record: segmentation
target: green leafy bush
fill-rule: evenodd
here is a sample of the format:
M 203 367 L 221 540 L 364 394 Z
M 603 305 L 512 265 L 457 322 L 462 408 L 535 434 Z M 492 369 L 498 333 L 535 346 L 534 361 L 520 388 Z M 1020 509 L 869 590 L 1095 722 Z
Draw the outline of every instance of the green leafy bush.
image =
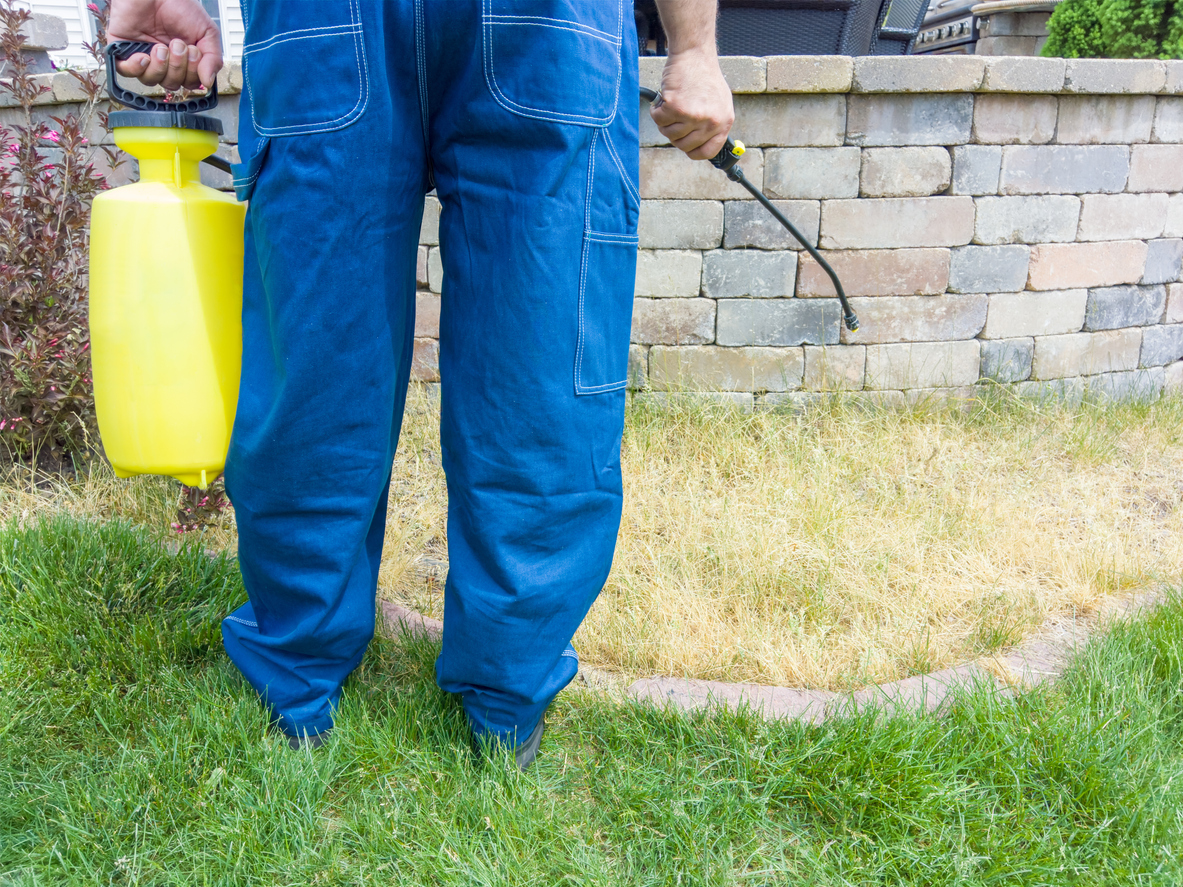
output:
M 1183 58 L 1183 0 L 1065 0 L 1056 7 L 1048 26 L 1049 38 L 1041 54 L 1051 57 L 1086 58 L 1091 57 L 1114 58 Z

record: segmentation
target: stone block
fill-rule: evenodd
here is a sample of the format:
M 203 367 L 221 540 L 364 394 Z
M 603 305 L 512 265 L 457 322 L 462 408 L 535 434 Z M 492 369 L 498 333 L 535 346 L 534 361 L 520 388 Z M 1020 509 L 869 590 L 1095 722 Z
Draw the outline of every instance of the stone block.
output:
M 691 406 L 696 407 L 708 406 L 714 408 L 734 409 L 744 412 L 751 412 L 754 408 L 755 398 L 752 392 L 688 391 L 649 391 L 639 392 L 636 396 L 636 403 L 649 404 L 662 408 Z
M 726 346 L 761 345 L 766 346 L 791 346 L 805 344 L 837 344 L 839 340 L 840 306 L 836 300 L 810 300 L 788 299 L 766 300 L 744 299 L 725 299 L 718 302 L 716 333 L 716 343 Z
M 1183 391 L 1183 360 L 1165 368 L 1164 381 L 1164 390 L 1168 390 L 1174 392 Z
M 1101 332 L 1084 332 L 1035 338 L 1035 350 L 1032 372 L 1032 379 L 1041 380 L 1098 374 L 1108 372 L 1137 369 L 1142 335 L 1139 329 L 1121 329 Z
M 1014 386 L 1015 392 L 1022 397 L 1043 400 L 1047 400 L 1070 405 L 1079 405 L 1083 399 L 1085 391 L 1085 382 L 1081 377 L 1021 382 Z
M 1166 290 L 1163 285 L 1153 286 L 1118 286 L 1090 289 L 1086 310 L 1084 327 L 1085 331 L 1107 330 L 1155 324 L 1163 317 L 1166 303 Z
M 1121 401 L 1139 400 L 1146 401 L 1155 399 L 1161 394 L 1164 387 L 1165 373 L 1162 367 L 1155 367 L 1125 372 L 1106 373 L 1088 377 L 1084 380 L 1087 394 L 1093 398 Z
M 1002 149 L 998 146 L 970 145 L 960 145 L 952 147 L 952 172 L 951 193 L 955 195 L 992 195 L 998 192 Z
M 41 51 L 54 51 L 66 49 L 69 43 L 65 20 L 57 16 L 43 13 L 35 13 L 19 27 L 19 33 L 26 38 L 21 48 L 24 52 Z
M 108 187 L 112 188 L 138 181 L 139 177 L 138 163 L 135 158 L 116 148 L 114 162 L 103 152 L 95 152 L 93 160 L 94 171 L 104 178 Z M 228 152 L 236 157 L 237 151 Z
M 1059 93 L 1064 85 L 1066 65 L 1064 59 L 1012 56 L 987 58 L 981 92 L 1037 93 Z
M 440 203 L 434 192 L 425 196 L 419 243 L 435 246 L 439 244 L 439 221 L 441 209 Z
M 724 210 L 721 202 L 706 201 L 646 200 L 641 205 L 638 230 L 640 247 L 658 249 L 713 249 L 721 244 L 723 232 Z
M 228 73 L 228 82 L 227 92 L 241 92 L 243 88 L 243 78 L 242 65 L 240 61 L 231 61 L 222 69 Z
M 1158 97 L 1154 121 L 1153 141 L 1160 143 L 1178 143 L 1183 142 L 1183 98 L 1175 97 Z
M 864 382 L 866 351 L 864 346 L 808 346 L 804 346 L 804 371 L 802 387 L 816 391 L 861 390 Z
M 628 363 L 628 388 L 635 391 L 649 388 L 648 373 L 648 353 L 649 349 L 645 346 L 630 344 Z
M 864 147 L 924 145 L 957 145 L 971 141 L 974 96 L 969 94 L 898 95 L 851 95 L 849 101 L 846 138 L 848 143 Z M 906 57 L 901 61 L 917 61 L 917 58 Z
M 966 246 L 953 249 L 951 255 L 949 288 L 950 292 L 969 293 L 1007 292 L 1023 289 L 1027 281 L 1029 258 L 1029 248 L 1024 245 L 1000 245 L 996 246 Z
M 1140 367 L 1164 366 L 1183 359 L 1183 324 L 1172 324 L 1171 325 L 1151 326 L 1143 330 Z
M 802 249 L 800 244 L 762 205 L 752 201 L 729 201 L 724 204 L 725 210 L 724 247 L 730 249 L 744 247 L 781 250 L 786 249 L 797 250 Z M 817 245 L 820 222 L 820 203 L 816 201 L 798 201 L 776 200 L 772 204 L 792 222 L 813 247 Z
M 443 270 L 441 254 L 439 247 L 430 247 L 429 250 L 427 266 L 428 274 L 428 285 L 431 292 L 438 293 L 442 293 Z
M 1163 234 L 1168 237 L 1183 237 L 1183 194 L 1173 194 L 1170 196 L 1166 224 Z
M 764 184 L 766 193 L 771 197 L 795 199 L 852 198 L 858 196 L 861 151 L 856 147 L 837 147 L 833 148 L 805 148 L 767 149 L 764 153 Z
M 838 275 L 848 296 L 885 296 L 932 295 L 944 293 L 948 284 L 951 252 L 947 249 L 927 249 L 830 251 L 823 254 Z M 835 296 L 836 292 L 828 275 L 807 253 L 800 256 L 797 293 L 799 297 Z
M 1030 377 L 1034 352 L 1034 340 L 1030 338 L 1015 338 L 981 342 L 980 377 L 999 383 L 1011 383 L 1023 381 Z
M 1163 91 L 1165 93 L 1174 95 L 1183 94 L 1183 60 L 1167 60 L 1164 62 L 1166 69 L 1166 82 Z
M 691 160 L 682 150 L 671 147 L 648 147 L 640 150 L 640 196 L 645 199 L 719 200 L 752 199 L 750 193 L 740 185 L 731 181 L 709 163 Z M 763 187 L 763 155 L 758 148 L 746 152 L 743 158 L 743 170 L 749 181 L 759 189 Z
M 1147 243 L 1148 248 L 1145 272 L 1141 282 L 1147 284 L 1171 283 L 1180 279 L 1183 274 L 1183 239 L 1173 238 L 1172 239 L 1152 240 Z
M 1155 145 L 1134 145 L 1131 149 L 1131 162 L 1127 190 L 1133 192 L 1183 192 L 1183 145 Z
M 639 114 L 639 142 L 641 147 L 668 146 L 669 141 L 658 129 L 650 114 L 651 104 L 641 98 Z
M 974 204 L 972 198 L 964 196 L 843 200 L 826 200 L 822 205 L 821 245 L 828 249 L 955 246 L 970 243 L 974 233 Z
M 670 298 L 654 299 L 636 298 L 634 302 L 631 341 L 636 344 L 653 345 L 705 344 L 714 341 L 715 321 L 715 301 L 702 298 Z
M 428 260 L 429 248 L 425 245 L 420 245 L 417 249 L 416 276 L 416 283 L 418 287 L 426 288 L 429 284 L 428 269 Z
M 432 338 L 414 338 L 413 355 L 410 377 L 413 381 L 424 382 L 440 382 L 439 363 L 439 346 L 438 339 Z
M 914 56 L 864 56 L 855 58 L 852 93 L 951 93 L 976 91 L 982 85 L 985 69 L 985 60 L 971 55 L 932 55 Z
M 720 68 L 728 85 L 733 93 L 763 93 L 766 88 L 766 62 L 764 57 L 740 56 L 721 56 L 719 60 Z
M 748 146 L 796 147 L 801 146 L 840 146 L 844 144 L 846 125 L 846 97 L 842 95 L 741 95 L 734 98 L 736 121 L 731 137 L 741 140 Z
M 981 335 L 983 339 L 1009 339 L 1023 337 L 1056 335 L 1079 332 L 1083 326 L 1088 297 L 1087 289 L 1061 291 L 997 293 L 990 296 L 986 322 Z
M 1039 244 L 1032 247 L 1028 283 L 1028 288 L 1035 290 L 1056 290 L 1083 287 L 1100 287 L 1134 283 L 1141 279 L 1144 272 L 1147 247 L 1143 241 L 1116 241 L 1092 243 L 1059 243 Z
M 1062 96 L 1060 102 L 1056 140 L 1060 144 L 1126 144 L 1150 141 L 1156 98 L 1149 95 L 1128 96 L 1114 95 Z
M 701 282 L 702 256 L 698 251 L 678 250 L 638 250 L 637 267 L 634 295 L 640 297 L 693 297 L 699 295 Z
M 659 56 L 638 56 L 638 69 L 639 85 L 655 90 L 660 89 L 666 58 Z
M 716 250 L 705 254 L 703 258 L 702 293 L 709 298 L 768 298 L 791 297 L 795 290 L 797 255 L 792 251 Z
M 860 177 L 860 195 L 866 197 L 925 197 L 943 192 L 949 187 L 952 171 L 952 163 L 948 150 L 942 147 L 869 148 L 862 152 Z
M 999 191 L 1003 194 L 1021 194 L 1119 192 L 1124 190 L 1129 170 L 1129 148 L 1125 146 L 1008 146 L 1003 149 Z
M 226 96 L 219 96 L 218 103 L 211 111 L 203 112 L 205 116 L 213 117 L 221 122 L 225 139 L 236 141 L 239 128 L 239 107 L 240 95 L 234 94 Z
M 866 387 L 870 389 L 888 390 L 953 387 L 972 384 L 979 379 L 980 357 L 979 343 L 975 340 L 924 343 L 871 345 L 867 347 L 866 374 Z
M 1059 100 L 1055 96 L 1035 95 L 980 95 L 975 103 L 973 135 L 975 142 L 987 144 L 1043 144 L 1051 141 L 1055 135 Z
M 1168 286 L 1168 297 L 1164 320 L 1165 323 L 1183 323 L 1183 284 L 1172 284 Z
M 69 71 L 62 71 L 53 75 L 52 82 L 52 95 L 55 102 L 84 102 L 88 100 L 86 92 L 82 84 L 76 76 Z M 84 74 L 89 72 L 79 71 Z
M 1074 241 L 1078 229 L 1080 210 L 1080 198 L 1073 196 L 1056 196 L 981 197 L 975 201 L 976 218 L 974 242 L 982 244 L 1062 242 Z
M 853 80 L 853 59 L 845 56 L 769 56 L 766 61 L 767 92 L 812 93 L 845 93 L 850 90 Z
M 658 390 L 702 389 L 727 392 L 786 391 L 801 388 L 804 359 L 801 347 L 778 348 L 762 347 L 725 348 L 713 346 L 669 347 L 655 346 L 649 352 L 650 383 Z
M 755 409 L 798 414 L 803 413 L 825 400 L 826 396 L 818 392 L 796 391 L 798 392 L 772 392 L 761 394 L 755 396 Z
M 879 344 L 901 342 L 928 342 L 971 339 L 976 337 L 985 324 L 987 312 L 987 296 L 976 294 L 964 295 L 953 294 L 938 296 L 920 296 L 851 298 L 851 306 L 859 317 L 860 327 L 858 331 L 841 330 L 841 341 L 845 344 Z
M 1064 91 L 1077 93 L 1120 94 L 1156 93 L 1162 90 L 1166 81 L 1166 68 L 1161 62 L 1154 60 L 1114 59 L 1067 59 Z
M 1001 12 L 999 13 L 986 13 L 980 23 L 980 30 L 986 35 L 994 37 L 1007 36 L 1026 36 L 1041 37 L 1047 35 L 1047 24 L 1050 18 L 1051 12 Z
M 1160 237 L 1165 229 L 1168 207 L 1168 195 L 1159 193 L 1139 194 L 1122 193 L 1118 194 L 1086 194 L 1081 198 L 1082 206 L 1077 239 L 1083 241 L 1130 239 L 1147 239 Z
M 416 308 L 414 337 L 439 338 L 439 328 L 441 304 L 441 299 L 439 295 L 427 292 L 417 292 L 416 297 Z
M 1021 36 L 1006 35 L 1002 36 L 981 36 L 975 44 L 975 54 L 980 57 L 1019 56 L 1035 56 L 1039 53 L 1041 38 L 1030 36 Z

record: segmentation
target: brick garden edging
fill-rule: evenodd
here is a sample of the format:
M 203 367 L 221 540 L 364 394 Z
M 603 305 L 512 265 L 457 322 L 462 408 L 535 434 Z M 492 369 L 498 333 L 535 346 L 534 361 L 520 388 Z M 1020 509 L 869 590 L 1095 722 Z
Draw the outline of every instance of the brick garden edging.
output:
M 831 390 L 893 404 L 933 394 L 964 397 L 980 381 L 993 380 L 1026 394 L 1148 396 L 1183 384 L 1183 61 L 954 56 L 874 57 L 725 58 L 722 62 L 737 103 L 735 135 L 749 145 L 743 169 L 826 254 L 841 276 L 863 323 L 857 334 L 842 330 L 826 276 L 744 192 L 707 164 L 691 162 L 669 145 L 641 113 L 640 240 L 629 384 L 650 399 L 669 391 L 698 391 L 745 406 L 798 405 Z M 438 382 L 438 323 L 443 276 L 439 245 L 439 201 L 428 196 L 420 239 L 414 379 Z M 235 65 L 219 75 L 227 157 L 235 154 L 241 70 Z M 49 116 L 75 109 L 81 97 L 72 76 L 40 75 L 52 89 L 37 113 Z M 642 58 L 641 83 L 657 86 L 663 59 Z M 16 122 L 16 113 L 0 95 L 0 122 Z M 229 185 L 219 173 L 205 171 L 212 185 Z M 117 183 L 135 172 L 131 165 L 115 175 Z
M 580 664 L 579 678 L 586 684 L 603 689 L 621 691 L 624 698 L 691 711 L 720 706 L 734 711 L 747 707 L 768 718 L 800 720 L 815 724 L 872 709 L 887 715 L 939 711 L 960 692 L 975 686 L 990 686 L 1005 696 L 1056 679 L 1093 634 L 1119 619 L 1133 618 L 1163 602 L 1164 592 L 1154 591 L 1108 600 L 1097 615 L 1082 618 L 1052 617 L 1019 644 L 989 659 L 991 668 L 978 661 L 881 685 L 872 685 L 851 693 L 664 677 L 638 679 L 622 689 L 611 677 Z M 379 601 L 383 626 L 390 635 L 402 633 L 439 640 L 443 623 L 387 601 Z

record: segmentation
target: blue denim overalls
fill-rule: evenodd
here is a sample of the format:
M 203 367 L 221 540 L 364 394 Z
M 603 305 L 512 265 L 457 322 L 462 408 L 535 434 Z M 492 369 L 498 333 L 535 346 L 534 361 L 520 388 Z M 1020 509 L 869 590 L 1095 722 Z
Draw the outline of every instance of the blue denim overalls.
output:
M 240 566 L 250 599 L 222 623 L 226 650 L 288 735 L 328 730 L 344 679 L 358 664 L 375 628 L 375 597 L 390 475 L 412 359 L 417 245 L 424 193 L 434 184 L 441 202 L 440 240 L 444 273 L 440 341 L 442 458 L 447 476 L 449 567 L 437 680 L 444 690 L 460 694 L 475 732 L 515 743 L 530 733 L 555 695 L 576 675 L 578 662 L 570 641 L 609 573 L 621 509 L 620 451 L 639 212 L 636 49 L 630 4 L 608 0 L 248 0 L 237 190 L 247 200 L 243 380 L 225 478 L 238 520 Z

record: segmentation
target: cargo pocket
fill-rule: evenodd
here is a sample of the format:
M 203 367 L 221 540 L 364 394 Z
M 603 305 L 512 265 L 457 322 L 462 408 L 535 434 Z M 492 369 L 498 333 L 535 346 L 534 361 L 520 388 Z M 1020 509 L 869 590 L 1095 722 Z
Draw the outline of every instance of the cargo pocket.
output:
M 585 231 L 583 241 L 578 306 L 578 336 L 575 367 L 575 390 L 577 395 L 592 395 L 626 388 L 634 285 L 633 281 L 638 240 L 635 235 Z
M 369 96 L 369 81 L 362 26 L 356 0 L 347 3 L 295 2 L 288 0 L 255 0 L 249 4 L 249 18 L 243 55 L 243 77 L 251 107 L 251 122 L 259 135 L 269 137 L 313 134 L 341 129 L 356 121 L 364 112 Z
M 556 122 L 598 127 L 608 124 L 615 115 L 621 79 L 621 52 L 624 0 L 483 0 L 482 31 L 484 69 L 487 85 L 496 101 L 508 110 L 519 115 Z

